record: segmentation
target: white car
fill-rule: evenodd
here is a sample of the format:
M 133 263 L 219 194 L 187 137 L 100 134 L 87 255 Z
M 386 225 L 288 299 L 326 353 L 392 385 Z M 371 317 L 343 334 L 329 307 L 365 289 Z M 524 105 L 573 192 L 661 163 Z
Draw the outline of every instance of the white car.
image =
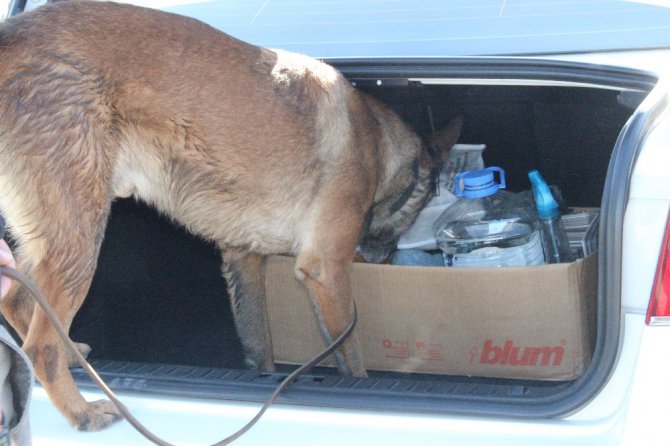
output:
M 666 383 L 670 368 L 670 89 L 670 5 L 663 1 L 460 1 L 456 0 L 275 2 L 271 1 L 176 1 L 133 2 L 192 16 L 250 43 L 305 53 L 333 64 L 355 85 L 389 104 L 424 136 L 431 132 L 424 105 L 430 105 L 437 127 L 455 115 L 464 116 L 463 141 L 486 144 L 486 164 L 506 166 L 510 190 L 527 189 L 526 171 L 536 167 L 559 188 L 568 207 L 600 208 L 597 306 L 592 322 L 595 329 L 590 362 L 578 378 L 556 381 L 373 371 L 367 379 L 341 378 L 329 368 L 320 368 L 297 381 L 237 444 L 309 445 L 666 445 L 670 440 L 664 426 L 670 410 L 670 390 Z M 71 338 L 92 345 L 91 362 L 139 420 L 172 444 L 211 444 L 227 436 L 249 421 L 292 366 L 282 366 L 276 374 L 244 370 L 214 247 L 187 234 L 141 204 L 123 199 L 115 203 L 95 279 L 84 307 L 73 324 Z M 70 427 L 37 384 L 29 409 L 34 445 L 112 445 L 149 444 L 125 421 L 99 433 L 80 433 Z M 87 400 L 103 396 L 80 369 L 73 370 Z M 11 14 L 43 2 L 11 1 Z

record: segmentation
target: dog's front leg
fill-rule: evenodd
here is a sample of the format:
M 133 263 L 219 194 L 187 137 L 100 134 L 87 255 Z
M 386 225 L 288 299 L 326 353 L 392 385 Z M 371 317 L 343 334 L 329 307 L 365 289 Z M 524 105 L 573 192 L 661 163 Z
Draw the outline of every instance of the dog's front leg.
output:
M 257 254 L 231 250 L 222 251 L 223 265 L 222 270 L 227 283 L 236 329 L 241 341 L 246 364 L 249 368 L 270 371 L 275 371 L 271 338 L 267 313 L 264 278 L 264 271 L 265 257 Z
M 347 257 L 343 258 L 321 257 L 311 252 L 302 252 L 297 259 L 295 269 L 296 276 L 306 285 L 315 308 L 324 340 L 329 344 L 343 332 L 353 317 L 353 303 L 350 274 L 351 258 Z M 360 346 L 356 331 L 355 330 L 335 354 L 338 369 L 342 374 L 363 377 L 367 377 Z

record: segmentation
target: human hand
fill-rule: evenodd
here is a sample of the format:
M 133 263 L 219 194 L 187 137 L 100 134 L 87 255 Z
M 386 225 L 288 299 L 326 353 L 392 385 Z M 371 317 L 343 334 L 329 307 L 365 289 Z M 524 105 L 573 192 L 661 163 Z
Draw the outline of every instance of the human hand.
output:
M 15 260 L 11 251 L 4 239 L 0 239 L 0 265 L 5 266 L 16 267 Z M 4 297 L 9 291 L 12 285 L 12 280 L 8 277 L 3 275 L 0 279 L 0 298 Z

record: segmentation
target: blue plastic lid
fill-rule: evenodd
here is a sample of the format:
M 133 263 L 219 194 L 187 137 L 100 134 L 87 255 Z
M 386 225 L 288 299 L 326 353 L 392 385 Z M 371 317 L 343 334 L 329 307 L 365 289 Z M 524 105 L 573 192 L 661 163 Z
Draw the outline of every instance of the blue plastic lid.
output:
M 533 196 L 536 206 L 537 214 L 540 219 L 547 220 L 556 217 L 559 213 L 558 209 L 559 207 L 550 190 L 548 185 L 541 175 L 537 170 L 531 170 L 528 174 L 532 187 Z
M 495 194 L 498 190 L 506 188 L 505 177 L 505 173 L 503 169 L 499 167 L 490 167 L 482 169 L 476 170 L 461 173 L 455 176 L 454 183 L 456 197 L 462 196 L 468 199 L 480 198 L 489 196 Z M 495 183 L 494 172 L 498 172 L 500 177 L 500 182 Z M 463 183 L 463 189 L 461 189 L 461 180 Z

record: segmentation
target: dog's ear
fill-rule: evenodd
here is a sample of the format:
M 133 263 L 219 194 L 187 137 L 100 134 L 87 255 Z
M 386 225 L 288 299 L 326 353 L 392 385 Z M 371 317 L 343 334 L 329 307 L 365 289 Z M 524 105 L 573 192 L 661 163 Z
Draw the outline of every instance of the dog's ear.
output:
M 459 139 L 463 124 L 463 117 L 457 117 L 452 120 L 442 129 L 433 135 L 430 142 L 433 149 L 436 153 L 435 154 L 438 162 L 445 162 L 452 147 Z

